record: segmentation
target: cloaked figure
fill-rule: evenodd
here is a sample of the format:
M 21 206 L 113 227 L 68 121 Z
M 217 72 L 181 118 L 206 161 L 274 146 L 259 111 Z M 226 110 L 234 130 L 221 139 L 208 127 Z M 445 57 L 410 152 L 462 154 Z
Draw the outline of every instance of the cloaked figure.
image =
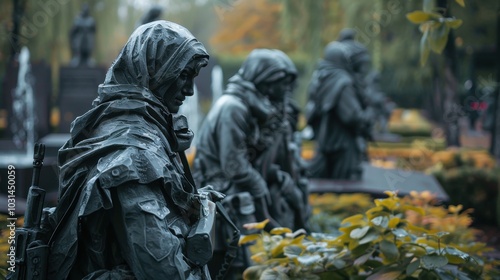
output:
M 90 15 L 89 6 L 86 4 L 84 4 L 80 15 L 78 15 L 75 19 L 69 35 L 72 57 L 70 65 L 75 67 L 83 65 L 86 66 L 93 66 L 94 63 L 91 57 L 94 48 L 96 27 L 95 21 Z
M 136 28 L 108 71 L 91 110 L 76 119 L 72 124 L 71 137 L 59 151 L 60 182 L 59 203 L 56 208 L 47 210 L 43 223 L 54 229 L 48 242 L 50 249 L 48 279 L 210 279 L 206 264 L 212 256 L 210 231 L 200 235 L 200 230 L 212 228 L 207 218 L 215 216 L 214 207 L 206 199 L 214 200 L 222 198 L 222 194 L 212 191 L 209 187 L 197 189 L 192 180 L 184 151 L 190 146 L 193 135 L 184 117 L 177 114 L 186 98 L 193 95 L 194 79 L 202 68 L 207 65 L 209 56 L 203 45 L 185 28 L 175 23 L 164 21 L 155 21 Z
M 354 71 L 353 50 L 344 42 L 333 42 L 329 43 L 325 48 L 323 58 L 319 63 L 314 73 L 308 89 L 309 100 L 306 109 L 306 116 L 308 124 L 312 127 L 316 144 L 315 158 L 311 161 L 308 167 L 308 173 L 310 177 L 346 180 L 359 180 L 362 175 L 362 168 L 361 163 L 364 156 L 364 149 L 359 140 L 370 132 L 370 126 L 373 115 L 371 107 L 364 107 Z

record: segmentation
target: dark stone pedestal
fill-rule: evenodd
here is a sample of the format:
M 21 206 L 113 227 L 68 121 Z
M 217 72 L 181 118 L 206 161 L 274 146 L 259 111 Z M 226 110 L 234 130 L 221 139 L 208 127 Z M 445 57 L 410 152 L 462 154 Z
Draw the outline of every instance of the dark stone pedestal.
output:
M 77 67 L 60 67 L 60 80 L 59 95 L 57 105 L 60 111 L 60 121 L 58 129 L 58 133 L 69 133 L 71 122 L 77 117 L 87 112 L 92 106 L 92 102 L 97 96 L 98 85 L 104 81 L 106 70 L 105 68 L 97 67 L 92 67 L 81 66 Z
M 408 194 L 412 191 L 422 192 L 423 191 L 429 191 L 437 196 L 439 200 L 445 202 L 449 200 L 449 197 L 435 178 L 420 172 L 411 171 L 407 171 L 399 169 L 386 169 L 372 166 L 368 164 L 363 164 L 363 178 L 358 181 L 351 181 L 320 179 L 310 179 L 309 190 L 312 193 L 353 193 L 357 192 L 370 194 L 375 197 L 386 197 L 383 191 L 398 191 L 398 196 L 403 196 Z

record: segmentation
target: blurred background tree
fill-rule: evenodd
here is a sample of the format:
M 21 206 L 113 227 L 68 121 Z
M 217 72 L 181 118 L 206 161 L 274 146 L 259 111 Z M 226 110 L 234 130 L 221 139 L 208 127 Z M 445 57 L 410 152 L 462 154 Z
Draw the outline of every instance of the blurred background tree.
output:
M 43 61 L 51 65 L 53 81 L 53 100 L 57 95 L 58 66 L 69 63 L 70 57 L 68 34 L 75 16 L 80 12 L 83 3 L 88 3 L 91 13 L 97 23 L 96 45 L 93 57 L 99 65 L 109 66 L 134 29 L 137 21 L 153 5 L 164 6 L 164 11 L 161 18 L 177 22 L 185 26 L 204 43 L 212 55 L 222 65 L 225 80 L 237 70 L 243 59 L 251 49 L 259 47 L 282 49 L 289 54 L 298 66 L 301 72 L 296 98 L 302 106 L 306 101 L 305 91 L 312 70 L 322 54 L 323 48 L 328 42 L 336 39 L 343 28 L 348 27 L 357 30 L 357 40 L 366 45 L 372 55 L 374 68 L 382 73 L 381 89 L 401 107 L 424 109 L 429 113 L 429 117 L 439 123 L 446 118 L 443 109 L 443 95 L 435 94 L 438 74 L 445 71 L 438 65 L 448 56 L 431 54 L 426 66 L 420 67 L 420 39 L 422 35 L 417 25 L 410 24 L 405 15 L 416 10 L 422 10 L 423 0 L 378 0 L 370 1 L 324 0 L 145 0 L 15 0 L 2 2 L 0 12 L 0 80 L 4 78 L 6 62 L 9 58 L 14 24 L 12 15 L 15 5 L 24 8 L 20 22 L 19 42 L 30 49 L 33 63 Z M 454 89 L 457 95 L 448 111 L 462 116 L 467 113 L 468 97 L 472 94 L 480 101 L 483 97 L 475 94 L 488 84 L 495 85 L 494 67 L 488 57 L 494 54 L 497 1 L 465 0 L 465 7 L 461 7 L 455 0 L 438 0 L 440 11 L 450 11 L 464 22 L 461 27 L 453 31 L 454 38 L 447 41 L 447 46 L 454 47 L 456 56 L 454 68 L 456 78 Z

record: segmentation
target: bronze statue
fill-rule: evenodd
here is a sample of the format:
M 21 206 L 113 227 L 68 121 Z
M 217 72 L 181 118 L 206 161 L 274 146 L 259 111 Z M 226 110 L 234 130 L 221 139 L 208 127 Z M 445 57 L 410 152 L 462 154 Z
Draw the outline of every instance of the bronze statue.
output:
M 287 75 L 284 88 L 280 94 L 268 95 L 269 99 L 277 112 L 261 126 L 258 147 L 266 147 L 253 165 L 265 179 L 269 189 L 272 202 L 269 206 L 270 215 L 282 226 L 295 230 L 307 228 L 306 223 L 309 212 L 307 183 L 298 149 L 300 145 L 294 137 L 297 127 L 299 109 L 292 98 L 292 93 L 298 73 L 294 64 L 286 54 L 280 51 L 276 53 L 278 58 L 285 62 L 287 66 Z
M 164 9 L 162 6 L 158 5 L 153 5 L 140 19 L 136 24 L 136 27 L 140 26 L 140 25 L 148 23 L 154 21 L 159 20 L 162 14 Z
M 361 162 L 364 154 L 364 150 L 362 140 L 369 134 L 372 116 L 372 108 L 363 104 L 364 92 L 360 90 L 360 86 L 355 71 L 360 71 L 365 65 L 365 57 L 363 52 L 357 52 L 350 46 L 344 42 L 337 42 L 333 41 L 325 47 L 324 56 L 314 73 L 308 89 L 309 99 L 306 115 L 309 124 L 313 129 L 317 146 L 315 156 L 308 168 L 310 177 L 322 178 L 356 180 L 360 179 L 362 174 Z
M 46 221 L 55 229 L 49 242 L 50 248 L 48 279 L 210 279 L 206 265 L 212 254 L 210 231 L 215 212 L 206 199 L 221 199 L 222 195 L 208 188 L 196 190 L 183 151 L 189 147 L 193 136 L 184 117 L 176 114 L 186 98 L 193 94 L 193 81 L 202 67 L 206 66 L 209 56 L 203 45 L 185 28 L 175 23 L 164 21 L 153 21 L 136 29 L 108 71 L 103 84 L 98 87 L 98 97 L 94 100 L 93 109 L 73 121 L 70 140 L 59 150 L 60 182 L 59 204 Z
M 373 129 L 373 134 L 389 134 L 388 125 L 389 119 L 393 110 L 395 106 L 394 102 L 389 101 L 385 94 L 380 87 L 380 72 L 373 70 L 366 77 L 366 83 L 367 89 L 366 91 L 369 105 L 374 108 L 375 115 Z
M 224 201 L 233 209 L 234 219 L 245 232 L 241 225 L 249 221 L 262 221 L 269 218 L 266 231 L 282 225 L 277 221 L 283 219 L 271 215 L 269 211 L 272 204 L 270 186 L 275 184 L 276 191 L 285 193 L 290 198 L 299 200 L 295 184 L 290 175 L 277 164 L 275 155 L 282 142 L 287 140 L 283 137 L 287 132 L 287 121 L 282 112 L 286 94 L 290 92 L 292 84 L 297 74 L 295 67 L 291 67 L 289 59 L 281 50 L 257 49 L 251 52 L 241 66 L 237 74 L 230 78 L 226 89 L 210 110 L 199 132 L 193 169 L 196 183 L 203 185 L 212 185 L 216 190 L 229 195 Z M 247 253 L 243 247 L 239 252 L 239 256 L 232 268 L 241 272 L 249 265 Z M 211 271 L 217 268 L 217 260 L 212 260 Z M 284 213 L 290 217 L 294 213 Z M 282 106 L 275 106 L 280 102 Z
M 75 18 L 74 22 L 69 34 L 72 57 L 70 65 L 75 66 L 92 66 L 93 62 L 91 56 L 94 46 L 96 27 L 95 20 L 91 17 L 88 5 L 84 4 L 80 15 Z

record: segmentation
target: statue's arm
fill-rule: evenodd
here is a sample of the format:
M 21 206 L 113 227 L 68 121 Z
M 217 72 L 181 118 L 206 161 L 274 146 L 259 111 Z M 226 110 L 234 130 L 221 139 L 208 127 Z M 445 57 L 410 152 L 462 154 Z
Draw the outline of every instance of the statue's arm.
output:
M 361 104 L 357 97 L 355 90 L 353 86 L 346 86 L 339 96 L 338 103 L 335 110 L 340 120 L 346 125 L 354 127 L 358 130 L 364 127 L 369 121 L 371 117 L 369 110 L 364 110 L 361 106 Z
M 251 151 L 247 144 L 247 140 L 251 131 L 250 122 L 252 117 L 245 109 L 238 107 L 228 107 L 220 117 L 220 122 L 217 128 L 217 132 L 219 140 L 219 152 L 221 167 L 226 177 L 230 179 L 240 191 L 249 191 L 255 197 L 262 197 L 268 193 L 267 184 L 258 171 L 254 169 L 250 162 L 251 158 L 255 153 Z

